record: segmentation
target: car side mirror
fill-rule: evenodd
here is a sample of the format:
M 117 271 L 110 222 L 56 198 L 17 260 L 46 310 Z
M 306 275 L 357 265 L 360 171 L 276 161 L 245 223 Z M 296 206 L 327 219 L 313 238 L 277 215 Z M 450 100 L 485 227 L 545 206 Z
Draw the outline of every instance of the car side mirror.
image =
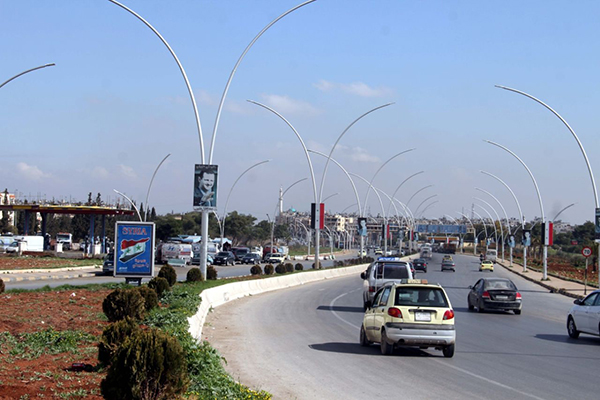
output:
M 583 303 L 584 302 L 580 299 L 575 299 L 573 303 L 577 305 L 582 305 Z
M 473 289 L 473 286 L 471 285 L 468 286 L 469 289 Z
M 360 275 L 363 280 L 367 279 L 366 278 L 366 276 L 365 272 L 362 272 L 361 275 Z
M 369 299 L 366 303 L 367 310 L 372 308 L 372 303 Z

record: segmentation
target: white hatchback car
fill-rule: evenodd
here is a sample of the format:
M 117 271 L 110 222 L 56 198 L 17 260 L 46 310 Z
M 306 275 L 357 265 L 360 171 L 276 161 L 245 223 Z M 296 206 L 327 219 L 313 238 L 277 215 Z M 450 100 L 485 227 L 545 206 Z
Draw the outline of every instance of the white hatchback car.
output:
M 571 309 L 567 318 L 567 330 L 570 337 L 575 339 L 579 337 L 580 333 L 592 334 L 593 335 L 600 336 L 600 290 L 595 290 L 582 300 L 578 299 L 574 301 L 574 305 Z

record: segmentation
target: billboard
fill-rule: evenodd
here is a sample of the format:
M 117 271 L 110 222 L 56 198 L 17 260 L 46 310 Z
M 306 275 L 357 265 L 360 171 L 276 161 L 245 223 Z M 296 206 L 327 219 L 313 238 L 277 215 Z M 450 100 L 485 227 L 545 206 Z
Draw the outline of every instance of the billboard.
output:
M 531 230 L 523 230 L 523 235 L 522 244 L 527 247 L 531 246 Z
M 416 231 L 421 233 L 432 234 L 467 234 L 467 229 L 466 225 L 447 224 L 430 224 L 432 225 L 418 224 Z
M 151 222 L 140 222 L 118 221 L 115 227 L 115 248 L 114 277 L 128 277 L 137 278 L 154 276 L 154 258 L 155 236 L 155 225 Z
M 194 190 L 193 207 L 196 209 L 215 209 L 217 206 L 217 192 L 218 170 L 218 165 L 195 164 L 194 183 Z

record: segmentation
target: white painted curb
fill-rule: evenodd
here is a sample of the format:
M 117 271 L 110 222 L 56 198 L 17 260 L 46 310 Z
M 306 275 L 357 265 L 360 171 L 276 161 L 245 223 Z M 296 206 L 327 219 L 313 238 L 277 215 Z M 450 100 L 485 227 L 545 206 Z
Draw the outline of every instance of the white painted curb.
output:
M 361 264 L 356 266 L 346 267 L 340 267 L 302 273 L 298 273 L 270 278 L 236 282 L 220 286 L 205 290 L 200 294 L 201 302 L 196 314 L 188 319 L 189 327 L 188 332 L 197 340 L 201 340 L 202 330 L 206 317 L 211 308 L 215 308 L 226 303 L 243 297 L 267 292 L 323 280 L 337 278 L 355 274 L 359 274 L 367 268 L 369 264 Z

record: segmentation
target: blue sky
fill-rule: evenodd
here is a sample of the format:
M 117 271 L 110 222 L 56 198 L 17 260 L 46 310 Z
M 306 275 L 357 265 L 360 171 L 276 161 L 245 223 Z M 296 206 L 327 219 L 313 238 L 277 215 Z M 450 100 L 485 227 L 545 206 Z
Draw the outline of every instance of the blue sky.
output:
M 405 178 L 422 169 L 426 172 L 408 181 L 396 195 L 404 203 L 423 186 L 434 185 L 415 196 L 409 205 L 413 210 L 429 196 L 438 201 L 423 214 L 435 218 L 470 210 L 474 197 L 481 197 L 501 211 L 493 199 L 475 190 L 476 186 L 494 193 L 512 217 L 519 214 L 510 194 L 499 182 L 478 172 L 483 169 L 500 177 L 514 190 L 527 220 L 541 215 L 533 183 L 517 160 L 502 150 L 483 142 L 486 138 L 510 148 L 525 161 L 537 179 L 548 220 L 570 203 L 578 203 L 560 215 L 562 219 L 577 224 L 594 218 L 594 198 L 586 165 L 575 140 L 561 122 L 542 106 L 522 96 L 493 87 L 498 84 L 520 89 L 548 103 L 569 122 L 583 143 L 594 171 L 600 171 L 598 124 L 600 99 L 598 1 L 366 1 L 318 0 L 283 18 L 260 38 L 242 62 L 230 88 L 216 138 L 213 163 L 219 165 L 219 213 L 234 182 L 243 171 L 259 161 L 272 160 L 246 174 L 233 189 L 228 208 L 263 219 L 275 209 L 279 189 L 310 175 L 301 144 L 288 126 L 271 112 L 245 101 L 251 99 L 274 108 L 296 128 L 309 148 L 328 153 L 340 133 L 360 115 L 381 104 L 396 103 L 364 117 L 347 132 L 333 155 L 347 170 L 370 179 L 383 162 L 403 150 L 417 149 L 391 161 L 379 174 L 373 184 L 390 195 Z M 0 89 L 1 186 L 25 196 L 85 201 L 90 191 L 114 202 L 114 188 L 143 203 L 153 171 L 166 154 L 172 154 L 155 177 L 149 202 L 159 213 L 192 211 L 194 163 L 201 163 L 199 140 L 192 105 L 178 67 L 160 40 L 135 17 L 106 0 L 0 1 L 0 82 L 35 66 L 53 62 L 57 65 L 23 75 Z M 129 1 L 122 1 L 152 24 L 172 46 L 186 71 L 198 103 L 207 159 L 218 102 L 232 68 L 249 41 L 268 23 L 300 1 Z M 341 211 L 356 202 L 347 178 L 333 164 L 328 171 L 323 198 L 338 192 L 325 205 L 330 212 Z M 285 206 L 308 211 L 314 196 L 309 179 L 291 189 L 285 196 Z M 323 170 L 323 158 L 312 156 L 318 188 Z M 372 195 L 367 207 L 374 216 L 382 210 Z M 367 185 L 357 180 L 362 203 Z

